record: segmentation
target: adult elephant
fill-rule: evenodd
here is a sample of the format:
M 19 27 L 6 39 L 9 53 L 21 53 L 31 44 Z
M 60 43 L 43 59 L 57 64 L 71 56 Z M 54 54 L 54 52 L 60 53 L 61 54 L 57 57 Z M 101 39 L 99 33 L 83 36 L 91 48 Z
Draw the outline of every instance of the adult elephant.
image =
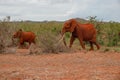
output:
M 79 41 L 83 49 L 85 49 L 85 46 L 84 41 L 88 41 L 89 42 L 91 47 L 90 50 L 94 50 L 93 45 L 94 43 L 96 45 L 97 49 L 100 49 L 100 47 L 98 43 L 96 41 L 96 36 L 97 32 L 96 34 L 96 29 L 95 29 L 93 24 L 88 24 L 90 23 L 86 24 L 82 24 L 78 22 L 74 19 L 69 19 L 71 20 L 67 20 L 64 24 L 63 28 L 62 29 L 62 33 L 61 31 L 62 35 L 62 38 L 66 46 L 65 38 L 64 40 L 64 35 L 66 32 L 70 32 L 72 34 L 70 39 L 70 43 L 69 47 L 71 48 L 73 43 L 76 38 L 78 38 Z
M 25 43 L 23 42 L 28 42 L 30 47 L 31 43 L 34 43 L 35 45 L 35 37 L 36 37 L 34 33 L 32 32 L 25 32 L 21 30 L 23 29 L 20 29 L 14 33 L 12 37 L 12 39 L 14 42 L 13 38 L 18 38 L 19 40 L 19 47 L 23 45 Z

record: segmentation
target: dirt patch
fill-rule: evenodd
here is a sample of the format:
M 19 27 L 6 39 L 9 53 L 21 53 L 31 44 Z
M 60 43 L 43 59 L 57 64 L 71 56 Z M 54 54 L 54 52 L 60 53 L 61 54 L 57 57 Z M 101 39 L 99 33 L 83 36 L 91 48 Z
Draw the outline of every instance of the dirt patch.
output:
M 71 53 L 53 54 L 34 55 L 21 55 L 21 56 L 13 54 L 1 54 L 0 57 L 0 80 L 120 80 L 120 53 L 115 53 L 109 52 L 105 53 L 101 52 L 92 51 L 90 52 L 84 52 L 86 53 L 81 52 Z M 18 50 L 18 53 L 21 54 L 25 52 L 27 52 L 27 50 Z

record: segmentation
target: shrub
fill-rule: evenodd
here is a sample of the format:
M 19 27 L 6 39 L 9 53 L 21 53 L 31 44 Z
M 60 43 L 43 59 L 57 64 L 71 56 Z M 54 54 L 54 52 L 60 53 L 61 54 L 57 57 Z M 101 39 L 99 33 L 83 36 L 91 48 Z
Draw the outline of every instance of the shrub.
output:
M 38 38 L 40 41 L 39 45 L 42 49 L 43 52 L 48 53 L 52 53 L 65 52 L 68 50 L 64 45 L 64 44 L 61 43 L 63 42 L 59 43 L 58 43 L 60 36 L 61 35 L 57 35 L 57 36 L 53 34 L 53 33 L 49 31 L 50 32 L 45 32 L 41 34 Z
M 7 19 L 2 20 L 4 21 L 0 21 L 0 51 L 3 51 L 5 47 L 7 47 L 11 45 L 12 44 L 12 40 L 11 40 L 13 32 L 15 28 L 14 24 L 13 26 L 11 22 L 7 21 Z

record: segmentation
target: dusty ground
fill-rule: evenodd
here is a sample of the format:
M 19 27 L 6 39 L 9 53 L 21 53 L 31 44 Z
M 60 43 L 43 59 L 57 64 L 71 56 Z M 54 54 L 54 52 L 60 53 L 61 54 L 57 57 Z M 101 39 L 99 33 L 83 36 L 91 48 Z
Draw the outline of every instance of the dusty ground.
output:
M 1 54 L 0 57 L 0 80 L 120 80 L 120 53 L 116 53 L 110 52 L 105 53 L 98 51 L 99 52 L 94 51 L 96 52 L 91 51 L 93 52 L 89 52 L 85 53 L 84 52 L 68 53 L 52 54 L 38 55 L 27 55 L 9 54 Z M 19 50 L 20 54 L 25 52 L 25 50 Z M 27 53 L 27 50 L 26 51 Z

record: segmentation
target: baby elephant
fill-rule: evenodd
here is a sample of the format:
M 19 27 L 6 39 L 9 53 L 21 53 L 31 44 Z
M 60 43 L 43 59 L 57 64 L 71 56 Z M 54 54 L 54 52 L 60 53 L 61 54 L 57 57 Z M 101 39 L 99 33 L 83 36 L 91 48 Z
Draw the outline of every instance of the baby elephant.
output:
M 19 47 L 23 45 L 25 43 L 23 42 L 28 42 L 30 47 L 31 43 L 34 43 L 35 45 L 35 37 L 36 37 L 34 33 L 32 32 L 25 32 L 21 30 L 23 29 L 19 29 L 18 31 L 13 34 L 12 39 L 13 41 L 13 38 L 18 38 L 19 40 Z

